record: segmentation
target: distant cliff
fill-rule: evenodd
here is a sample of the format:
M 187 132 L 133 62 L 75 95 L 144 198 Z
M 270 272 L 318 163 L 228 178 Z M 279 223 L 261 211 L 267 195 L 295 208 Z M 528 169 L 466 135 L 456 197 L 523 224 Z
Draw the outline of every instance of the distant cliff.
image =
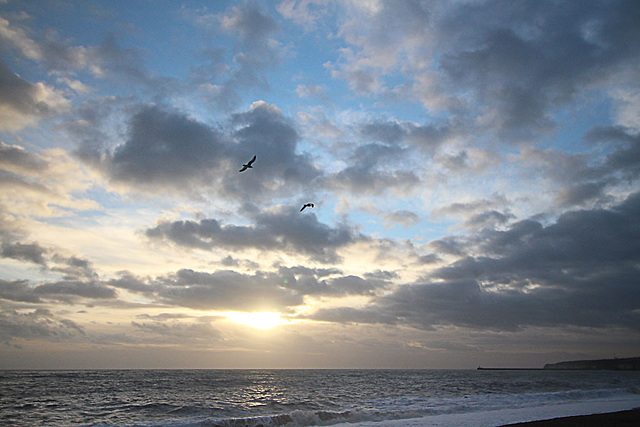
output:
M 543 369 L 554 370 L 609 370 L 632 371 L 636 371 L 640 370 L 640 357 L 634 357 L 632 358 L 622 358 L 594 360 L 589 360 L 567 361 L 545 365 Z

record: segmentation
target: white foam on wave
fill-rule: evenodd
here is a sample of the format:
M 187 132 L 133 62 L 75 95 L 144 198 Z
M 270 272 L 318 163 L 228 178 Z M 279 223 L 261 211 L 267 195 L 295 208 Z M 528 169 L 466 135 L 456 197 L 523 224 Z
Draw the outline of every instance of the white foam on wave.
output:
M 354 423 L 333 424 L 333 427 L 378 427 L 382 426 L 397 427 L 456 427 L 460 426 L 473 427 L 492 427 L 523 422 L 570 416 L 595 414 L 622 411 L 640 407 L 640 397 L 630 397 L 615 399 L 599 400 L 577 403 L 566 403 L 541 406 L 490 410 L 486 411 L 473 411 L 464 413 L 444 414 L 434 415 L 417 418 L 397 420 L 369 421 Z

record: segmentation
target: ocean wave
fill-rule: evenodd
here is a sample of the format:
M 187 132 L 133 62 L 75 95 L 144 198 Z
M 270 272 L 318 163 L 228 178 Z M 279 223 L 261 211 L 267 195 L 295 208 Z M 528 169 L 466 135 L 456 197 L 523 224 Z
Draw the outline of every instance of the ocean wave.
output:
M 534 408 L 539 412 L 545 408 L 579 406 L 588 408 L 599 402 L 638 401 L 640 393 L 638 373 L 594 372 L 510 372 L 446 371 L 317 371 L 296 370 L 292 371 L 153 371 L 68 373 L 62 377 L 54 372 L 50 377 L 36 378 L 29 372 L 11 372 L 5 375 L 4 400 L 0 414 L 0 425 L 41 425 L 128 426 L 145 427 L 280 426 L 291 427 L 369 425 L 375 423 L 402 425 L 404 420 L 481 415 L 498 411 L 522 411 Z M 25 395 L 24 390 L 40 390 L 38 394 Z
M 572 390 L 548 393 L 494 394 L 417 400 L 414 398 L 396 399 L 392 402 L 377 402 L 377 407 L 339 411 L 322 410 L 318 411 L 297 410 L 287 413 L 264 416 L 230 418 L 215 420 L 204 420 L 171 424 L 163 423 L 155 426 L 192 427 L 275 427 L 279 426 L 294 427 L 327 426 L 350 423 L 394 421 L 440 415 L 467 414 L 476 412 L 533 407 L 541 407 L 552 404 L 582 403 L 627 397 L 638 392 L 626 388 L 622 389 Z

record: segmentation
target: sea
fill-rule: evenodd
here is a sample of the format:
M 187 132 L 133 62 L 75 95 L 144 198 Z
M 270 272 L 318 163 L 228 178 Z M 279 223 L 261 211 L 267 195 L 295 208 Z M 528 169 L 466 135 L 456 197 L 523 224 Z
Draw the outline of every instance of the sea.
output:
M 63 371 L 0 371 L 0 426 L 164 426 L 184 427 L 243 426 L 255 427 L 262 426 L 361 426 L 493 426 L 563 416 L 610 412 L 640 407 L 640 372 L 602 371 L 560 371 L 538 370 L 524 371 L 450 370 L 85 370 Z

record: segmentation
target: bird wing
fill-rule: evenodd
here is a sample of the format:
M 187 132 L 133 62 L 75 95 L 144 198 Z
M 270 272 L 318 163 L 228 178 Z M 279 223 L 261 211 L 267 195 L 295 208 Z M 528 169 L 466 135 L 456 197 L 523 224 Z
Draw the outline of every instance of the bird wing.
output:
M 307 206 L 308 205 L 303 205 L 303 206 L 300 210 L 301 213 Z
M 252 165 L 252 164 L 256 159 L 257 156 L 255 154 L 253 157 L 248 163 L 249 166 Z

